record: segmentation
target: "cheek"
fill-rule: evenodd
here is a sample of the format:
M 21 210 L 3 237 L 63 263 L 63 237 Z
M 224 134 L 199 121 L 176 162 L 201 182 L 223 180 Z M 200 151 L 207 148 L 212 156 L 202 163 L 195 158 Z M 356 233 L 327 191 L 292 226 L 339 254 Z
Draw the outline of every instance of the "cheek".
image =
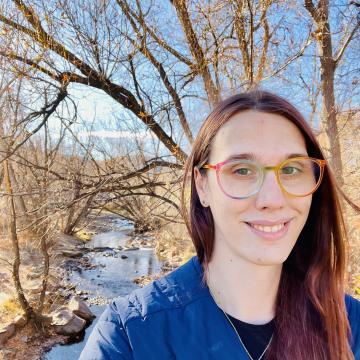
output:
M 309 213 L 311 207 L 312 201 L 312 196 L 307 196 L 309 197 L 304 198 L 303 209 L 304 214 L 306 214 L 306 218 Z
M 305 225 L 306 221 L 307 221 L 311 206 L 312 200 L 312 196 L 297 200 L 302 200 L 298 202 L 293 206 L 297 211 L 300 216 L 299 217 L 299 224 L 301 227 L 301 228 Z
M 228 198 L 230 200 L 222 191 L 216 180 L 216 176 L 209 178 L 208 179 L 207 186 L 206 190 L 210 200 L 211 206 L 213 208 L 223 207 L 227 202 Z
M 216 221 L 226 227 L 238 226 L 241 221 L 249 220 L 250 215 L 254 212 L 252 211 L 253 205 L 251 199 L 238 200 L 230 198 L 224 194 L 220 191 L 215 194 L 212 194 L 212 199 L 211 210 L 215 219 L 219 221 Z

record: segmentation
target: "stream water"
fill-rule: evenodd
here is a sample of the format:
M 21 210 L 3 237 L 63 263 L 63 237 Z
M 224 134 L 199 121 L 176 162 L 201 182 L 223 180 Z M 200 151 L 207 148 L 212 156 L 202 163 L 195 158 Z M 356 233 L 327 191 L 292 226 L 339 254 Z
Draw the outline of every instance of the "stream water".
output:
M 141 248 L 134 250 L 124 250 L 120 248 L 125 246 L 130 238 L 127 234 L 131 228 L 128 224 L 117 219 L 113 219 L 112 231 L 95 235 L 87 245 L 91 250 L 85 255 L 90 258 L 90 263 L 97 266 L 93 269 L 80 269 L 71 271 L 69 281 L 75 285 L 78 292 L 86 293 L 90 301 L 99 298 L 108 302 L 115 297 L 125 295 L 138 287 L 132 280 L 136 277 L 155 274 L 161 271 L 161 262 L 156 258 L 153 248 Z M 92 324 L 86 329 L 83 341 L 67 345 L 57 345 L 49 352 L 44 355 L 43 360 L 70 360 L 78 358 L 93 328 L 106 305 L 93 305 L 89 307 L 96 316 Z

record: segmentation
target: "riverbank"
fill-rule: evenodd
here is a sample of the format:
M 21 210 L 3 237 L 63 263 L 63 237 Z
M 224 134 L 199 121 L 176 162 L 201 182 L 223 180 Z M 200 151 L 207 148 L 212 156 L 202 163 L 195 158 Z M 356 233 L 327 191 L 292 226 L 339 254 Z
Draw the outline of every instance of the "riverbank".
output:
M 184 251 L 184 247 L 179 246 L 180 236 L 174 229 L 162 229 L 162 233 L 156 232 L 138 235 L 134 233 L 130 225 L 114 216 L 108 214 L 90 220 L 91 225 L 80 231 L 80 238 L 61 236 L 52 250 L 52 263 L 48 297 L 52 303 L 46 304 L 45 313 L 53 311 L 67 305 L 70 299 L 76 296 L 82 298 L 90 307 L 98 307 L 97 311 L 114 297 L 128 293 L 135 287 L 144 285 L 180 265 L 193 255 L 190 251 Z M 7 341 L 0 353 L 0 359 L 41 359 L 43 354 L 57 344 L 65 344 L 70 341 L 81 340 L 84 334 L 80 334 L 78 339 L 59 335 L 50 329 L 47 336 L 43 336 L 31 329 L 29 325 L 25 325 L 22 329 L 17 329 L 16 334 Z M 119 270 L 123 263 L 125 268 L 131 268 L 131 264 L 135 264 L 144 259 L 149 263 L 138 271 L 135 269 L 132 275 L 124 270 Z M 123 289 L 116 286 L 117 276 L 113 275 L 117 271 L 122 274 L 126 280 L 122 282 Z M 7 318 L 3 317 L 2 322 L 8 321 L 10 316 L 14 316 L 19 309 L 14 307 Z M 28 274 L 33 273 L 39 262 L 33 262 L 33 269 L 28 268 Z M 159 253 L 159 258 L 153 259 L 154 252 Z M 34 295 L 38 289 L 32 283 Z M 8 277 L 6 282 L 10 288 L 11 282 Z M 149 271 L 155 261 L 157 265 Z M 36 260 L 33 255 L 29 262 Z M 23 280 L 27 288 L 27 278 Z M 115 283 L 109 283 L 109 279 Z M 159 262 L 160 267 L 156 267 Z
M 18 303 L 11 276 L 11 267 L 9 263 L 2 267 L 0 276 L 2 280 L 0 316 L 1 340 L 6 342 L 0 346 L 0 359 L 8 360 L 17 359 L 39 359 L 42 352 L 50 348 L 53 344 L 61 342 L 64 338 L 48 328 L 46 335 L 41 334 L 23 321 L 17 326 L 15 319 L 22 316 L 22 309 Z M 67 259 L 62 253 L 62 249 L 76 248 L 79 241 L 69 236 L 62 236 L 57 239 L 55 244 L 50 247 L 50 258 L 51 264 L 44 306 L 44 313 L 47 314 L 66 303 L 66 298 L 65 293 L 69 291 L 62 280 L 66 277 L 66 271 L 63 265 Z M 42 288 L 41 284 L 42 280 L 42 258 L 31 235 L 32 234 L 23 234 L 19 239 L 19 246 L 21 249 L 21 265 L 19 273 L 24 293 L 29 302 L 33 307 L 38 299 Z M 11 245 L 4 241 L 0 250 L 4 264 L 4 259 L 12 259 Z

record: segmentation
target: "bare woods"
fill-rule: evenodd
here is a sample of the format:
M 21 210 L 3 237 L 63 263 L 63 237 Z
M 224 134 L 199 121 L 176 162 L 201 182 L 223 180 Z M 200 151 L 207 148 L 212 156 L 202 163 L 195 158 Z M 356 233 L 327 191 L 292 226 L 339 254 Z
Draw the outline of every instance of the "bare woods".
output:
M 350 282 L 354 290 L 359 256 L 359 204 L 355 204 L 359 182 L 360 160 L 359 27 L 359 2 L 298 1 L 186 0 L 156 1 L 34 0 L 3 0 L 0 6 L 0 133 L 1 227 L 0 264 L 10 270 L 17 300 L 27 319 L 38 329 L 44 329 L 44 309 L 46 305 L 56 246 L 62 234 L 73 235 L 85 226 L 89 215 L 105 210 L 115 213 L 132 222 L 140 232 L 182 222 L 179 212 L 179 192 L 183 165 L 200 123 L 212 105 L 226 95 L 260 86 L 272 90 L 289 98 L 302 109 L 316 131 L 335 172 L 345 200 L 351 245 Z M 33 270 L 32 261 L 36 262 L 42 289 L 35 295 L 23 288 L 24 276 Z M 104 100 L 107 118 L 94 111 L 91 115 L 83 110 L 98 97 Z M 107 129 L 110 135 L 88 136 Z M 35 260 L 24 255 L 30 247 Z

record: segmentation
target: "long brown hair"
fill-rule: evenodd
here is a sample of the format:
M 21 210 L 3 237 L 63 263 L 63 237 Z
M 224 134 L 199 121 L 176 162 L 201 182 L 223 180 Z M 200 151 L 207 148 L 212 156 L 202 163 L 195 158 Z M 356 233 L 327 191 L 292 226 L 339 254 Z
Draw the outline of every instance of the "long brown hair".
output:
M 284 263 L 276 301 L 275 321 L 275 330 L 273 339 L 266 356 L 266 360 L 354 360 L 349 344 L 350 328 L 347 316 L 344 297 L 345 265 L 346 251 L 345 247 L 346 233 L 339 199 L 336 189 L 336 182 L 330 169 L 326 165 L 321 185 L 313 195 L 312 203 L 307 221 L 292 251 Z M 304 137 L 309 156 L 321 159 L 325 159 L 313 132 L 299 111 L 286 100 L 269 92 L 257 90 L 251 92 L 235 95 L 219 103 L 207 117 L 201 128 L 185 165 L 184 180 L 182 196 L 182 206 L 184 218 L 201 264 L 206 269 L 212 256 L 214 245 L 214 223 L 210 207 L 202 207 L 196 190 L 194 176 L 194 167 L 203 165 L 208 161 L 211 149 L 212 140 L 222 125 L 228 121 L 234 114 L 246 110 L 253 110 L 281 115 L 297 126 Z M 188 185 L 190 179 L 190 204 L 187 210 Z

